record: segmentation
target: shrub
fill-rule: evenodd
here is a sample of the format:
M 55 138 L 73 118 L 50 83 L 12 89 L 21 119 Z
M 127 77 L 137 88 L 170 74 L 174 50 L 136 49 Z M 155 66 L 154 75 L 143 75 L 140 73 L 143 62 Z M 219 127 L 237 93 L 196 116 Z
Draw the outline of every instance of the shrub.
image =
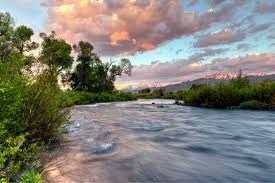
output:
M 25 172 L 21 175 L 21 179 L 19 183 L 42 183 L 43 181 L 41 175 L 34 171 L 34 170 L 30 170 Z
M 222 83 L 217 85 L 212 86 L 208 85 L 201 85 L 198 87 L 193 87 L 189 90 L 184 92 L 181 94 L 176 95 L 175 99 L 180 100 L 178 99 L 182 97 L 186 105 L 210 107 L 225 108 L 235 106 L 239 106 L 243 107 L 246 105 L 256 106 L 262 109 L 264 108 L 268 109 L 272 107 L 275 103 L 275 83 L 270 81 L 257 84 L 247 84 L 247 79 L 237 78 L 226 84 Z
M 20 173 L 29 163 L 35 152 L 36 146 L 47 143 L 56 138 L 57 135 L 61 132 L 63 127 L 66 123 L 68 118 L 68 112 L 64 110 L 60 112 L 60 104 L 58 99 L 57 90 L 47 83 L 44 79 L 40 79 L 32 84 L 28 84 L 23 76 L 17 75 L 11 78 L 3 78 L 0 82 L 0 172 L 1 182 L 15 181 Z
M 34 84 L 30 85 L 25 96 L 24 111 L 24 117 L 27 121 L 27 130 L 30 134 L 29 135 L 29 141 L 34 142 L 39 141 L 47 143 L 56 138 L 62 131 L 62 130 L 66 125 L 68 121 L 69 117 L 69 110 L 59 110 L 62 102 L 58 97 L 58 89 L 50 83 L 49 83 L 47 78 L 47 74 L 43 74 Z

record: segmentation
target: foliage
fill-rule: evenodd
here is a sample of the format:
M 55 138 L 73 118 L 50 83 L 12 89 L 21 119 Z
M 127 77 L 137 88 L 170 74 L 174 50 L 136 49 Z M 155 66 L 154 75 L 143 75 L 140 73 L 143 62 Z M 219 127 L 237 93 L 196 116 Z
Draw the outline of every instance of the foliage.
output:
M 42 50 L 39 57 L 40 62 L 44 64 L 48 67 L 48 71 L 49 71 L 52 78 L 49 78 L 52 83 L 56 84 L 57 82 L 57 78 L 61 73 L 64 70 L 70 68 L 73 62 L 73 58 L 71 57 L 71 53 L 72 49 L 70 45 L 65 42 L 65 40 L 59 39 L 56 36 L 56 34 L 53 30 L 52 33 L 48 35 L 44 33 L 40 33 L 40 36 L 43 40 L 42 45 L 41 43 L 42 49 Z
M 1 182 L 12 182 L 17 181 L 21 171 L 28 167 L 36 150 L 37 145 L 41 145 L 49 142 L 57 136 L 60 132 L 62 127 L 66 124 L 68 117 L 68 112 L 64 110 L 60 111 L 60 100 L 58 100 L 58 89 L 49 82 L 51 75 L 48 69 L 34 80 L 26 75 L 34 61 L 33 57 L 24 55 L 24 53 L 36 48 L 37 44 L 31 41 L 31 37 L 34 33 L 31 29 L 25 26 L 14 27 L 13 18 L 7 13 L 0 13 L 0 172 Z M 22 175 L 27 178 L 31 173 Z
M 153 94 L 160 97 L 165 95 L 166 91 L 165 92 L 165 88 L 161 88 L 153 90 Z
M 36 82 L 29 86 L 26 95 L 24 96 L 25 100 L 24 109 L 24 117 L 27 121 L 28 126 L 27 127 L 27 131 L 31 132 L 29 136 L 32 142 L 41 141 L 46 143 L 55 139 L 62 131 L 62 130 L 66 125 L 69 115 L 69 110 L 60 110 L 61 102 L 63 101 L 59 100 L 58 89 L 52 86 L 49 80 L 48 72 L 46 72 L 40 76 Z
M 151 89 L 150 88 L 146 88 L 139 91 L 140 95 L 142 93 L 150 93 L 151 91 Z
M 242 71 L 243 70 L 240 70 L 238 75 L 237 78 L 231 80 L 230 83 L 233 87 L 239 89 L 249 87 L 250 83 L 250 82 L 247 76 L 243 76 Z
M 225 108 L 235 106 L 239 106 L 242 108 L 253 106 L 263 109 L 264 108 L 268 109 L 271 106 L 275 104 L 275 82 L 270 81 L 257 84 L 250 84 L 246 77 L 240 77 L 231 80 L 228 84 L 222 83 L 214 86 L 206 85 L 202 85 L 199 87 L 192 88 L 188 91 L 184 92 L 180 95 L 184 101 L 185 105 L 202 106 L 206 107 L 210 107 Z
M 36 148 L 42 145 L 47 144 L 56 139 L 66 125 L 69 117 L 69 111 L 61 108 L 77 104 L 83 104 L 99 102 L 122 101 L 135 99 L 134 95 L 127 93 L 120 93 L 114 90 L 114 83 L 117 77 L 123 74 L 131 75 L 132 66 L 129 60 L 122 58 L 119 64 L 114 64 L 113 62 L 103 63 L 93 51 L 93 47 L 90 43 L 81 41 L 78 45 L 73 46 L 74 50 L 78 53 L 78 64 L 72 74 L 69 71 L 72 65 L 73 59 L 71 55 L 72 47 L 63 40 L 58 38 L 54 31 L 49 35 L 41 32 L 40 36 L 43 40 L 40 53 L 37 59 L 27 53 L 39 47 L 38 43 L 32 42 L 33 30 L 25 25 L 15 27 L 13 19 L 9 13 L 0 13 L 0 172 L 1 182 L 11 182 L 18 181 L 21 172 L 26 172 L 21 175 L 21 182 L 41 182 L 41 176 L 32 170 L 28 170 L 36 152 Z M 69 77 L 73 89 L 80 91 L 99 92 L 102 93 L 73 92 L 61 93 L 57 84 L 60 74 L 67 74 Z M 43 66 L 42 73 L 38 73 L 35 77 L 31 70 L 32 66 L 38 63 Z
M 30 170 L 25 172 L 21 175 L 21 179 L 19 183 L 42 183 L 43 181 L 41 175 L 37 173 L 33 170 Z
M 22 25 L 23 26 L 20 26 L 15 29 L 14 36 L 13 40 L 15 44 L 15 46 L 21 54 L 22 53 L 27 52 L 37 48 L 38 46 L 38 44 L 34 42 L 31 41 L 31 38 L 33 35 L 34 34 L 32 29 L 26 26 Z
M 59 98 L 62 102 L 63 100 L 62 107 L 69 107 L 74 105 L 78 105 L 95 103 L 106 102 L 123 101 L 127 101 L 136 100 L 136 99 L 135 95 L 131 93 L 115 92 L 115 91 L 111 93 L 93 93 L 76 91 L 74 92 L 62 92 L 59 94 Z
M 172 93 L 173 92 L 168 93 L 164 90 L 162 91 L 156 90 L 152 93 L 148 93 L 140 92 L 136 95 L 137 98 L 148 99 L 156 98 L 175 99 L 177 104 L 182 105 L 198 106 L 202 107 L 221 108 L 230 108 L 253 109 L 275 109 L 275 81 L 267 81 L 260 83 L 254 84 L 250 83 L 247 77 L 242 75 L 241 70 L 237 78 L 231 80 L 227 83 L 220 83 L 216 85 L 201 84 L 197 85 L 194 84 L 188 91 L 179 91 Z
M 75 69 L 71 74 L 71 76 L 69 79 L 72 89 L 77 91 L 94 92 L 110 92 L 115 89 L 114 84 L 117 77 L 123 74 L 131 75 L 132 66 L 133 67 L 128 59 L 121 59 L 119 64 L 115 64 L 112 62 L 103 63 L 99 58 L 93 51 L 93 47 L 90 43 L 81 41 L 77 45 L 73 45 L 74 49 L 78 55 L 77 60 L 78 63 Z

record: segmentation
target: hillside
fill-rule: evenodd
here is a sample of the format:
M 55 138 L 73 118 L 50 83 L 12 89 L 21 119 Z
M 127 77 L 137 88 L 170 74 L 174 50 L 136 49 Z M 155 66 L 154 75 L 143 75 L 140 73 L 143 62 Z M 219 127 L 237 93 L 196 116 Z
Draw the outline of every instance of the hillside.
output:
M 158 87 L 149 87 L 152 91 L 159 88 L 165 88 L 166 92 L 173 92 L 181 90 L 186 90 L 190 89 L 193 84 L 207 84 L 214 85 L 223 82 L 227 82 L 231 79 L 237 76 L 236 74 L 211 74 L 213 75 L 209 75 L 204 78 L 197 79 L 192 81 L 185 81 L 180 83 L 174 84 Z M 248 75 L 248 77 L 252 84 L 253 83 L 257 83 L 268 80 L 275 80 L 275 74 L 270 75 L 266 75 L 258 74 L 256 75 Z M 122 89 L 122 91 L 129 92 L 137 93 L 140 90 L 146 88 L 146 86 L 142 86 L 136 87 L 129 86 L 128 88 Z

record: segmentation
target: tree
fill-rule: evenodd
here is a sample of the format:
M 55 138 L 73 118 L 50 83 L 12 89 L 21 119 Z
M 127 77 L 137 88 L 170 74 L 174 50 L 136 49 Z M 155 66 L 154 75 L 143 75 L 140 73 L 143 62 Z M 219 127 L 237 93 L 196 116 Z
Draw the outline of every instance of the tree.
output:
M 71 53 L 72 49 L 70 45 L 64 41 L 66 40 L 56 38 L 56 35 L 54 31 L 51 31 L 53 32 L 49 35 L 48 35 L 44 33 L 40 33 L 40 36 L 43 40 L 42 45 L 41 43 L 42 49 L 39 58 L 40 61 L 47 66 L 52 79 L 51 78 L 52 82 L 57 83 L 57 78 L 61 72 L 65 70 L 66 69 L 70 68 L 73 62 L 73 57 L 72 59 Z
M 150 93 L 151 91 L 151 89 L 149 88 L 145 88 L 141 90 L 140 89 L 139 93 Z
M 250 81 L 249 81 L 248 77 L 243 75 L 242 70 L 240 70 L 237 77 L 231 80 L 230 83 L 234 86 L 232 87 L 240 89 L 243 88 L 248 87 L 250 85 Z
M 25 56 L 23 53 L 25 50 L 28 51 L 37 47 L 37 43 L 31 42 L 31 38 L 33 34 L 32 29 L 25 26 L 19 26 L 14 31 L 14 21 L 12 17 L 11 17 L 9 13 L 0 13 L 0 59 L 2 70 L 2 74 L 5 69 L 6 76 L 12 77 L 14 73 L 18 72 L 22 74 L 22 71 L 27 69 L 27 65 L 29 69 L 33 61 L 33 56 Z
M 13 45 L 11 39 L 13 33 L 14 21 L 10 14 L 8 13 L 0 13 L 0 60 L 7 62 L 7 61 L 11 54 L 13 50 Z
M 78 44 L 73 46 L 78 55 L 77 61 L 78 63 L 70 78 L 72 89 L 81 91 L 98 92 L 109 92 L 114 90 L 114 83 L 117 77 L 123 74 L 131 75 L 131 72 L 133 67 L 128 59 L 121 59 L 118 65 L 114 63 L 116 62 L 111 61 L 104 64 L 97 55 L 93 51 L 94 47 L 90 43 L 81 41 Z
M 158 88 L 160 89 L 155 89 L 153 92 L 154 95 L 160 96 L 164 96 L 166 92 L 166 89 L 164 88 Z
M 90 43 L 81 41 L 77 44 L 79 45 L 74 45 L 73 47 L 76 53 L 78 53 L 77 62 L 79 62 L 79 63 L 76 67 L 76 69 L 71 78 L 73 81 L 73 88 L 83 91 L 88 91 L 90 87 L 91 83 L 91 78 L 93 61 L 94 53 L 92 52 L 94 48 Z
M 112 61 L 105 63 L 104 62 L 101 66 L 99 76 L 103 77 L 102 88 L 103 91 L 110 91 L 114 90 L 114 82 L 116 81 L 117 77 L 122 76 L 122 74 L 125 74 L 129 76 L 131 75 L 131 72 L 133 67 L 128 59 L 122 58 L 119 63 L 120 64 L 114 64 L 116 63 Z
M 15 29 L 14 38 L 14 42 L 16 47 L 20 53 L 24 53 L 26 51 L 30 51 L 37 48 L 38 46 L 38 44 L 34 42 L 31 41 L 31 38 L 33 35 L 34 34 L 32 29 L 28 27 L 23 25 L 24 26 L 20 26 Z
M 13 28 L 14 24 L 14 20 L 13 19 L 9 13 L 1 13 L 0 11 L 0 34 L 1 38 L 3 36 L 9 36 L 10 33 L 11 35 Z

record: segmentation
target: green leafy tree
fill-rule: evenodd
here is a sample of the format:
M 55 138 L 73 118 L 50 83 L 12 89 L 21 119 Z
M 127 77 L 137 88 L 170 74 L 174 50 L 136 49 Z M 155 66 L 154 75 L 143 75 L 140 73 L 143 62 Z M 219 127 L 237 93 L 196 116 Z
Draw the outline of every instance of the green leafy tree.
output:
M 72 88 L 79 91 L 100 92 L 110 92 L 114 90 L 114 83 L 117 77 L 123 74 L 131 75 L 131 72 L 133 67 L 128 59 L 121 59 L 118 65 L 111 61 L 104 64 L 97 55 L 93 51 L 93 47 L 90 43 L 86 42 L 80 41 L 78 45 L 74 45 L 74 49 L 78 54 L 77 62 L 78 63 L 70 78 Z
M 48 67 L 49 74 L 51 82 L 56 84 L 57 82 L 57 78 L 61 73 L 63 71 L 71 67 L 73 60 L 71 53 L 72 49 L 71 46 L 62 39 L 58 39 L 55 32 L 53 30 L 52 33 L 48 35 L 44 33 L 40 33 L 40 36 L 43 40 L 42 45 L 41 43 L 42 49 L 42 50 L 40 54 L 39 60 Z
M 20 26 L 15 29 L 14 38 L 14 42 L 16 47 L 20 53 L 23 53 L 27 51 L 27 52 L 37 48 L 38 46 L 39 45 L 35 42 L 33 42 L 32 43 L 31 38 L 33 35 L 34 34 L 32 29 L 26 26 L 22 25 L 23 26 Z
M 13 28 L 14 24 L 14 20 L 13 19 L 9 13 L 1 13 L 0 11 L 0 36 L 5 36 L 7 37 L 11 35 L 12 33 Z
M 80 41 L 78 45 L 74 45 L 73 47 L 76 53 L 78 53 L 77 63 L 78 61 L 79 63 L 76 67 L 76 69 L 72 76 L 73 84 L 73 88 L 83 91 L 88 91 L 91 87 L 92 83 L 91 78 L 92 70 L 95 60 L 95 55 L 93 52 L 94 47 L 89 43 L 87 42 Z
M 10 14 L 8 13 L 1 13 L 0 11 L 0 60 L 7 62 L 13 50 L 13 45 L 11 39 L 13 33 L 14 21 Z
M 29 69 L 34 59 L 32 56 L 27 56 L 22 53 L 25 51 L 30 51 L 33 49 L 37 48 L 38 44 L 31 41 L 31 36 L 32 38 L 33 33 L 32 29 L 25 26 L 19 26 L 14 31 L 14 22 L 10 14 L 6 13 L 0 13 L 0 58 L 2 70 L 1 69 L 2 75 L 5 70 L 7 76 L 11 77 L 18 71 L 22 72 L 27 69 L 26 65 Z

